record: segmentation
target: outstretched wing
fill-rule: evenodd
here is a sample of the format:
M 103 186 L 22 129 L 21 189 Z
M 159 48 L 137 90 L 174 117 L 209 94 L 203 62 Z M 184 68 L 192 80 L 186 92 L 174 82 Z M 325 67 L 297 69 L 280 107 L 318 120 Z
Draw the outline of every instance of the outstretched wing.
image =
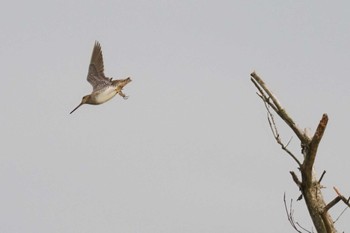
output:
M 101 47 L 98 41 L 96 41 L 94 47 L 92 54 L 90 63 L 87 77 L 87 81 L 93 86 L 93 91 L 99 90 L 100 89 L 111 83 L 110 79 L 104 76 L 104 68 L 102 52 Z

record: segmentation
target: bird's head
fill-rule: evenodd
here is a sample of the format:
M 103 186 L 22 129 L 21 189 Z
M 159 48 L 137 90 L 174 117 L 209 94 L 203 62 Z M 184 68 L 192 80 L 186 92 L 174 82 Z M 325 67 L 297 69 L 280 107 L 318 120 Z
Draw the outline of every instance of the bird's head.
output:
M 91 96 L 89 95 L 87 95 L 83 97 L 81 102 L 77 107 L 73 109 L 70 113 L 71 114 L 81 106 L 84 104 L 88 103 L 89 100 Z
M 89 100 L 91 96 L 89 95 L 87 95 L 83 97 L 81 103 L 83 104 L 88 103 Z

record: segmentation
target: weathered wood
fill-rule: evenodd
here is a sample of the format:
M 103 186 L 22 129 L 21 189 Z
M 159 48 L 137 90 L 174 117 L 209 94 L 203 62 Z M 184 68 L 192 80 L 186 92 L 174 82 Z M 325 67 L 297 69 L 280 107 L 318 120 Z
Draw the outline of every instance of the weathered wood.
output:
M 302 146 L 303 161 L 301 164 L 290 150 L 285 150 L 292 158 L 298 162 L 299 168 L 301 175 L 301 182 L 294 172 L 290 172 L 294 181 L 300 190 L 303 196 L 313 223 L 318 233 L 335 233 L 337 232 L 334 226 L 334 221 L 327 211 L 333 206 L 326 205 L 321 190 L 321 185 L 320 183 L 322 179 L 317 180 L 314 170 L 314 163 L 316 158 L 318 147 L 326 128 L 328 122 L 328 118 L 327 114 L 323 114 L 322 119 L 321 119 L 316 131 L 312 138 L 297 126 L 293 119 L 281 104 L 262 79 L 254 72 L 251 75 L 251 80 L 259 92 L 258 94 L 264 102 L 264 104 L 270 106 L 293 131 L 299 139 Z M 270 116 L 269 123 L 275 138 L 278 144 L 282 145 L 282 149 L 284 148 L 284 144 L 279 139 L 277 128 L 273 120 L 273 116 Z M 267 107 L 268 114 L 272 114 Z M 323 177 L 324 173 L 320 176 Z M 350 202 L 348 200 L 346 204 Z

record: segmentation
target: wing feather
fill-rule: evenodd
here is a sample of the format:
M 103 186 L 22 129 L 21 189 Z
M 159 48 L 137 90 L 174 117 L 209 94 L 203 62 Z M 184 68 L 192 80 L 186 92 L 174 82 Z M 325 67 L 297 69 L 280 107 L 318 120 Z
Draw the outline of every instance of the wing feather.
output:
M 87 77 L 87 81 L 92 85 L 93 89 L 93 91 L 95 91 L 102 88 L 111 83 L 110 79 L 104 76 L 104 68 L 102 50 L 100 45 L 98 41 L 96 41 L 94 45 L 90 63 Z

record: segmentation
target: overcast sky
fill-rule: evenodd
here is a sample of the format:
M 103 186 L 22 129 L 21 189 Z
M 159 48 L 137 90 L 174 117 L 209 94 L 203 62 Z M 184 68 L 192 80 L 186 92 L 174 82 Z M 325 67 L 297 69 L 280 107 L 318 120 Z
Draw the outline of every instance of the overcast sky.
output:
M 297 171 L 297 164 L 283 152 L 273 139 L 267 122 L 265 109 L 250 80 L 250 73 L 255 70 L 267 83 L 300 127 L 315 129 L 323 113 L 328 113 L 330 121 L 319 149 L 316 165 L 318 175 L 327 170 L 323 183 L 327 188 L 323 190 L 327 202 L 336 197 L 332 187 L 336 185 L 345 196 L 350 195 L 349 143 L 350 33 L 349 1 L 91 1 L 33 1 L 3 1 L 0 17 L 0 56 L 2 67 L 0 94 L 1 119 L 0 126 L 1 144 L 0 167 L 0 233 L 57 233 L 96 232 L 165 233 L 294 232 L 288 223 L 283 204 L 283 193 L 296 200 L 299 193 L 288 172 L 292 170 Z M 69 113 L 92 89 L 86 78 L 90 58 L 95 39 L 101 43 L 104 57 L 105 73 L 108 77 L 121 78 L 131 77 L 133 81 L 125 87 L 124 92 L 131 97 L 126 101 L 119 96 L 100 106 L 84 105 L 70 116 Z M 303 201 L 295 203 L 295 218 L 304 227 L 311 230 L 312 225 Z M 349 210 L 335 223 L 339 231 L 350 231 Z M 293 135 L 281 121 L 277 121 L 283 140 L 288 141 Z M 300 157 L 300 148 L 297 138 L 293 137 L 290 149 Z M 331 212 L 335 219 L 345 207 L 340 204 Z

